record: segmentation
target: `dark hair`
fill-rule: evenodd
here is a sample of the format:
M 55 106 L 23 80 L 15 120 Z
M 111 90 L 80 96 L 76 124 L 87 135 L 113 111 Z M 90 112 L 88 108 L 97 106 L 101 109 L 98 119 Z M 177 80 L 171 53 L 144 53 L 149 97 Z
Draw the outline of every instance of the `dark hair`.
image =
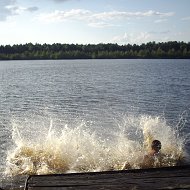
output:
M 158 140 L 153 140 L 152 143 L 151 147 L 154 149 L 154 148 L 158 148 L 161 149 L 161 142 Z

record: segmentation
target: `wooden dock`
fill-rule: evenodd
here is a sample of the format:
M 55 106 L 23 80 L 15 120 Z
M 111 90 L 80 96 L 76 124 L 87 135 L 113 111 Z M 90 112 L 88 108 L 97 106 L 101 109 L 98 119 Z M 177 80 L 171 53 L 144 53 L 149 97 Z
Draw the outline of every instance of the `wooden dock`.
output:
M 169 190 L 185 190 L 190 189 L 190 165 L 186 166 L 180 166 L 163 168 L 141 169 L 135 170 L 113 171 L 98 172 L 82 173 L 62 174 L 50 175 L 33 175 L 28 178 L 26 182 L 25 190 L 66 190 L 70 189 L 85 190 L 89 189 L 92 190 L 102 189 L 107 190 L 119 190 L 123 189 L 132 190 L 156 190 L 160 189 Z

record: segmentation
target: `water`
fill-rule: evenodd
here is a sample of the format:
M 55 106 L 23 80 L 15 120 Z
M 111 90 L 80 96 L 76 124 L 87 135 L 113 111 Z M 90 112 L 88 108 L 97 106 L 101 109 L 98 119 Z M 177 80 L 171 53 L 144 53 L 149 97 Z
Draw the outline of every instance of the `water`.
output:
M 16 176 L 32 174 L 60 173 L 93 171 L 114 170 L 121 169 L 126 160 L 134 168 L 139 168 L 139 164 L 148 148 L 152 139 L 161 139 L 163 153 L 167 154 L 168 160 L 165 165 L 175 165 L 179 156 L 184 156 L 187 162 L 189 160 L 190 110 L 190 60 L 61 60 L 57 61 L 50 60 L 46 61 L 0 61 L 0 145 L 1 175 L 3 179 L 2 184 L 12 184 L 10 176 Z

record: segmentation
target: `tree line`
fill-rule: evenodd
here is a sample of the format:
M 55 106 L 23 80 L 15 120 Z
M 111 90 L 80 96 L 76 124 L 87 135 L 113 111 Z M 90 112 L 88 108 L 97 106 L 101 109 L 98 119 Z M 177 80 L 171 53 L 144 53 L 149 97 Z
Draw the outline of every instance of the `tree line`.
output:
M 171 41 L 169 42 L 158 42 L 160 43 L 152 42 L 144 43 L 140 45 L 135 44 L 131 45 L 132 44 L 121 45 L 109 43 L 107 44 L 99 43 L 101 44 L 89 44 L 85 45 L 79 44 L 63 44 L 59 43 L 49 44 L 33 44 L 31 43 L 15 45 L 0 45 L 0 60 L 19 60 L 52 59 L 133 59 L 137 58 L 146 59 L 160 59 L 165 58 L 163 59 L 177 58 L 190 59 L 190 42 L 187 43 L 183 42 Z

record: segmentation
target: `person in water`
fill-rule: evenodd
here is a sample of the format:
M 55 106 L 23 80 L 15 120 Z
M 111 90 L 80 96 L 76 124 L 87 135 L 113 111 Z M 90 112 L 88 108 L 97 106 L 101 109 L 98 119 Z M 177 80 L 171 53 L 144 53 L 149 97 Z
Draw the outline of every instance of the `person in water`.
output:
M 153 140 L 151 145 L 151 149 L 149 153 L 144 156 L 143 161 L 140 165 L 140 168 L 147 168 L 160 167 L 161 165 L 161 156 L 162 158 L 161 154 L 160 149 L 161 151 L 161 142 L 158 140 Z M 130 164 L 127 162 L 123 165 L 122 169 L 124 170 L 128 169 L 132 169 Z
M 149 154 L 149 155 L 154 156 L 160 154 L 161 146 L 161 142 L 158 140 L 153 140 L 151 146 L 151 150 Z
M 141 168 L 149 168 L 160 167 L 161 165 L 161 161 L 162 157 L 161 152 L 161 148 L 162 146 L 160 141 L 158 140 L 153 140 L 151 145 L 151 149 L 149 153 L 146 155 L 144 157 L 143 161 L 140 165 Z

